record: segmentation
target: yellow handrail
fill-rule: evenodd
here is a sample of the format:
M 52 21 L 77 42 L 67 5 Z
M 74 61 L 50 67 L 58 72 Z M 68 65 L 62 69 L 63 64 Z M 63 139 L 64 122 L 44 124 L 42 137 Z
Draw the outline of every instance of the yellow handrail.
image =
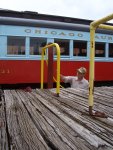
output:
M 104 29 L 113 30 L 113 27 L 108 25 L 104 25 L 101 23 L 104 23 L 112 19 L 113 19 L 113 14 L 110 15 L 105 17 L 99 20 L 95 21 L 90 24 L 90 64 L 89 79 L 89 113 L 92 114 L 93 100 L 94 84 L 94 65 L 95 49 L 95 30 L 98 28 Z
M 53 79 L 57 84 L 57 81 L 53 75 Z M 47 66 L 48 64 L 47 57 L 45 57 L 46 61 Z M 65 88 L 61 85 L 60 83 L 60 87 L 63 88 Z M 45 52 L 45 56 L 48 56 L 46 54 L 48 53 Z
M 56 92 L 58 96 L 60 92 L 60 48 L 58 44 L 56 43 L 52 43 L 54 44 L 46 45 L 46 46 L 42 48 L 42 52 L 41 65 L 41 89 L 43 89 L 43 85 L 44 73 L 44 53 L 46 49 L 52 47 L 56 47 L 57 53 L 57 85 Z

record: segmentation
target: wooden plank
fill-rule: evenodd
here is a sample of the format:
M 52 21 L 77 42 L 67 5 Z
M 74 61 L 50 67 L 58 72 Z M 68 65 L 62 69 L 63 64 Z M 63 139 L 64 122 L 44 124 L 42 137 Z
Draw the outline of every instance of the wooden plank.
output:
M 100 110 L 106 113 L 106 115 L 107 115 L 111 118 L 113 118 L 113 110 L 112 106 L 113 108 L 113 103 L 112 101 L 113 97 L 110 99 L 109 97 L 107 98 L 106 99 L 103 93 L 98 95 L 99 92 L 98 90 L 98 94 L 96 91 L 94 94 L 94 110 L 96 111 L 100 111 Z M 84 104 L 88 107 L 88 91 L 81 89 L 82 90 L 74 89 L 70 88 L 69 91 L 69 92 L 71 96 L 72 97 L 76 99 L 76 102 L 80 104 L 80 106 Z M 63 89 L 63 92 L 66 92 L 64 93 L 68 92 L 68 89 Z
M 62 98 L 57 98 L 54 100 L 55 99 L 50 100 L 49 98 L 49 102 L 50 102 L 59 108 L 68 115 L 75 120 L 75 121 L 89 129 L 90 129 L 90 131 L 94 132 L 96 135 L 104 139 L 111 144 L 113 143 L 113 141 L 110 139 L 113 139 L 112 133 L 113 135 L 113 130 L 111 129 L 113 125 L 113 122 L 111 122 L 111 124 L 109 125 L 109 129 L 108 127 L 108 124 L 100 125 L 102 124 L 101 120 L 100 122 L 96 120 L 96 122 L 94 118 L 93 118 L 86 116 L 82 115 L 81 117 L 81 110 L 80 112 L 75 109 L 73 111 L 74 106 L 73 105 L 69 105 L 71 106 L 70 108 L 68 104 L 68 108 L 66 104 L 67 104 L 67 102 L 65 98 L 63 103 L 59 103 L 61 99 Z M 68 101 L 70 104 L 71 100 L 70 98 L 69 100 L 67 96 Z M 47 98 L 47 93 L 46 95 L 46 100 Z M 106 119 L 105 120 L 104 118 L 105 122 L 107 122 Z M 102 133 L 105 133 L 103 134 L 101 134 L 101 133 L 102 130 Z M 51 97 L 53 96 L 52 94 Z M 44 95 L 44 92 L 43 93 Z M 49 96 L 50 98 L 50 95 Z
M 5 111 L 4 107 L 5 109 L 4 103 L 4 99 L 3 94 L 0 99 L 0 150 L 9 150 L 9 149 L 8 145 L 9 147 L 8 142 L 8 136 L 6 130 L 6 122 L 5 115 Z
M 27 150 L 28 149 L 35 150 L 38 149 L 47 150 L 51 149 L 47 146 L 42 137 L 29 116 L 27 111 L 24 106 L 20 100 L 20 98 L 16 93 L 15 91 L 5 91 L 5 93 L 6 108 L 7 116 L 8 126 L 11 142 L 10 140 L 11 145 L 11 149 L 18 149 L 22 150 L 23 149 Z
M 40 129 L 45 134 L 47 139 L 48 139 L 49 143 L 51 143 L 53 145 L 54 149 L 60 149 L 64 150 L 69 149 L 75 149 L 75 150 L 80 148 L 79 142 L 81 141 L 76 140 L 76 133 L 74 134 L 72 130 L 57 117 L 44 105 L 41 103 L 42 99 L 38 94 L 38 99 L 37 99 L 33 94 L 33 97 L 30 93 L 27 97 L 30 101 L 34 107 L 31 112 L 32 105 L 31 107 L 29 102 L 29 106 L 27 105 L 28 110 L 32 113 L 31 114 L 35 119 L 36 125 L 37 123 L 38 129 Z M 26 94 L 21 92 L 22 97 L 24 98 L 23 100 L 25 103 L 25 98 L 27 96 L 23 94 Z M 85 144 L 80 144 L 83 145 L 81 149 L 90 149 L 85 146 L 86 142 Z M 40 100 L 41 101 L 37 100 L 40 99 Z M 26 103 L 28 101 L 27 99 Z M 41 125 L 41 129 L 40 127 Z M 41 113 L 38 113 L 39 112 Z M 89 146 L 90 148 L 90 145 Z
M 20 90 L 5 90 L 6 116 L 7 116 L 8 130 L 10 137 L 10 149 L 28 149 L 32 150 L 36 149 L 47 150 L 49 149 L 54 150 L 79 150 L 77 149 L 86 150 L 97 150 L 95 149 L 104 150 L 109 150 L 113 149 L 113 100 L 112 102 L 113 96 L 113 87 L 96 87 L 94 94 L 94 110 L 98 110 L 103 111 L 108 115 L 108 119 L 102 118 L 93 118 L 89 116 L 83 114 L 86 110 L 88 111 L 88 90 L 67 88 L 68 89 L 61 89 L 60 96 L 61 97 L 57 97 L 53 94 L 56 93 L 56 89 L 47 90 L 43 90 L 37 89 L 32 91 L 31 93 Z

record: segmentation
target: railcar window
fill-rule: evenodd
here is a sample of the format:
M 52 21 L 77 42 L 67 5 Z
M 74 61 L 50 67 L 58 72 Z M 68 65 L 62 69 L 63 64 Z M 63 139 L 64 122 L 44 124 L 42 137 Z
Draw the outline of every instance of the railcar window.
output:
M 30 55 L 41 55 L 42 47 L 44 47 L 46 45 L 47 41 L 47 39 L 43 38 L 30 38 Z
M 109 46 L 109 57 L 112 57 L 113 59 L 113 43 L 110 43 Z
M 23 37 L 16 37 L 12 36 L 14 37 L 10 36 L 7 38 L 7 54 L 10 55 L 25 55 L 25 38 Z
M 105 57 L 105 43 L 97 43 L 96 41 L 95 46 L 95 57 Z
M 55 39 L 54 42 L 57 43 L 60 47 L 61 56 L 64 55 L 69 56 L 69 40 L 59 39 Z M 56 54 L 56 50 L 54 50 L 55 55 Z
M 86 56 L 87 54 L 87 42 L 85 41 L 74 41 L 73 44 L 73 56 Z

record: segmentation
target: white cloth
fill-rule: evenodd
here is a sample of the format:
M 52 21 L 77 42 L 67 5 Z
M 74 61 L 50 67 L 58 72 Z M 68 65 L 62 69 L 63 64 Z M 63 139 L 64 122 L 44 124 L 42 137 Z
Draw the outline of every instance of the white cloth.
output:
M 66 76 L 68 77 L 64 77 L 64 82 L 66 83 L 70 83 L 72 89 L 73 88 L 77 88 L 88 89 L 89 85 L 89 82 L 84 78 L 80 81 L 79 81 L 77 76 Z

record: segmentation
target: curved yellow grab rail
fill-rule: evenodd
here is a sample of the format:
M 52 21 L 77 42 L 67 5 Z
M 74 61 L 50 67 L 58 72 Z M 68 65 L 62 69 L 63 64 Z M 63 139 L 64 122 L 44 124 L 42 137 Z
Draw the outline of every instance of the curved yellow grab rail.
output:
M 92 116 L 92 109 L 94 101 L 93 98 L 94 100 L 93 96 L 94 88 L 94 65 L 95 49 L 95 30 L 98 28 L 104 29 L 113 30 L 113 27 L 112 26 L 101 24 L 104 23 L 112 19 L 113 19 L 113 14 L 110 15 L 105 17 L 99 20 L 95 21 L 93 21 L 90 25 L 90 63 L 89 78 L 89 112 Z
M 57 81 L 53 75 L 53 79 L 57 84 Z M 46 61 L 47 66 L 48 64 L 47 57 L 45 57 Z M 60 83 L 60 87 L 63 88 L 65 88 L 61 85 Z M 45 56 L 48 56 L 46 54 L 48 53 L 45 52 Z
M 41 89 L 43 89 L 43 85 L 44 75 L 44 54 L 46 49 L 52 47 L 56 47 L 57 53 L 57 86 L 56 91 L 57 95 L 59 95 L 60 89 L 60 48 L 58 44 L 57 43 L 53 43 L 53 44 L 46 45 L 46 46 L 42 48 L 42 53 L 41 66 Z

